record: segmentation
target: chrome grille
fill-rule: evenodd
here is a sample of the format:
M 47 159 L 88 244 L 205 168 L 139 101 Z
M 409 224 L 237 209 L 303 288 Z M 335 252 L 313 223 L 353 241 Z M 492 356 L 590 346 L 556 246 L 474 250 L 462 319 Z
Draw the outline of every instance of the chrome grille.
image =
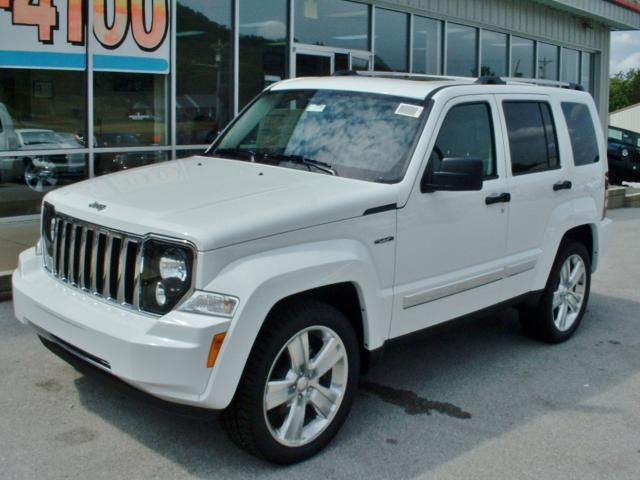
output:
M 109 230 L 65 216 L 55 215 L 55 234 L 51 257 L 45 254 L 45 266 L 49 272 L 68 285 L 90 293 L 117 304 L 139 308 L 139 282 L 136 278 L 139 274 L 138 266 L 141 253 L 141 238 Z

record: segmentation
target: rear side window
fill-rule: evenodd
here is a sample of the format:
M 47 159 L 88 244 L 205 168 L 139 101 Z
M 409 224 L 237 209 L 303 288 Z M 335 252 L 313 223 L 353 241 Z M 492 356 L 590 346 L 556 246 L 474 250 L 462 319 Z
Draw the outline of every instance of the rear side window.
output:
M 585 104 L 565 102 L 567 103 L 562 103 L 562 107 L 569 131 L 573 153 L 575 166 L 581 166 L 599 162 L 599 153 L 595 130 L 592 117 L 588 108 Z
M 432 165 L 436 171 L 443 158 L 461 157 L 463 158 L 472 157 L 483 159 L 485 178 L 495 177 L 497 173 L 496 168 L 494 141 L 493 123 L 490 106 L 486 103 L 471 103 L 454 106 L 447 114 L 438 135 L 431 159 Z
M 502 103 L 507 125 L 513 175 L 520 175 L 545 171 L 560 167 L 557 143 L 557 137 L 550 106 L 544 102 L 514 101 Z

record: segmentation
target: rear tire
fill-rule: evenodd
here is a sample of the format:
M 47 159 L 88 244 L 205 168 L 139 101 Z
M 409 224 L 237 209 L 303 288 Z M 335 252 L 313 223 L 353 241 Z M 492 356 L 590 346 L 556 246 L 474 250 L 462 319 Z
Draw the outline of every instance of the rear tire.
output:
M 560 343 L 569 339 L 579 327 L 586 309 L 589 297 L 591 280 L 591 259 L 586 247 L 580 242 L 573 240 L 569 240 L 562 243 L 559 252 L 552 268 L 545 288 L 539 302 L 535 307 L 521 308 L 520 313 L 520 319 L 524 332 L 528 335 L 550 343 Z
M 359 341 L 347 317 L 335 308 L 323 302 L 311 299 L 283 304 L 270 314 L 255 343 L 233 401 L 221 416 L 222 425 L 237 445 L 255 455 L 277 464 L 292 464 L 309 458 L 324 448 L 335 435 L 348 416 L 356 393 L 360 364 Z

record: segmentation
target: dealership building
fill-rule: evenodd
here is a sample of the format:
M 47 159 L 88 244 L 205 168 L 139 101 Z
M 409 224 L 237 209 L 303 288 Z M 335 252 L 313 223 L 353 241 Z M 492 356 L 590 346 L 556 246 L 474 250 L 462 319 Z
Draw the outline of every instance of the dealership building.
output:
M 267 86 L 288 77 L 328 75 L 340 70 L 394 71 L 474 77 L 488 75 L 559 80 L 581 84 L 594 95 L 605 125 L 607 120 L 610 31 L 640 29 L 640 0 L 406 0 L 384 1 L 299 0 L 50 0 L 37 2 L 0 0 L 0 233 L 36 217 L 42 196 L 48 191 L 79 180 L 137 166 L 189 156 L 202 152 L 234 115 Z

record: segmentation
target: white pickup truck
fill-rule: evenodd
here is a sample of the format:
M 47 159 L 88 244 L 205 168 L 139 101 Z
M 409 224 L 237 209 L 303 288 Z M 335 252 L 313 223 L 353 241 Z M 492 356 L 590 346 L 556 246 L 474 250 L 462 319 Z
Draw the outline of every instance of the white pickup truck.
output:
M 238 445 L 273 462 L 290 463 L 307 458 L 325 446 L 337 432 L 352 406 L 360 373 L 386 341 L 498 305 L 518 305 L 525 331 L 551 343 L 565 341 L 577 330 L 587 305 L 591 275 L 596 269 L 606 241 L 606 144 L 591 95 L 568 85 L 550 87 L 492 78 L 479 80 L 369 74 L 287 80 L 269 87 L 234 120 L 204 155 L 101 177 L 50 192 L 44 199 L 41 242 L 22 254 L 13 281 L 16 318 L 33 328 L 49 347 L 61 348 L 151 394 L 170 401 L 225 411 L 222 422 Z

